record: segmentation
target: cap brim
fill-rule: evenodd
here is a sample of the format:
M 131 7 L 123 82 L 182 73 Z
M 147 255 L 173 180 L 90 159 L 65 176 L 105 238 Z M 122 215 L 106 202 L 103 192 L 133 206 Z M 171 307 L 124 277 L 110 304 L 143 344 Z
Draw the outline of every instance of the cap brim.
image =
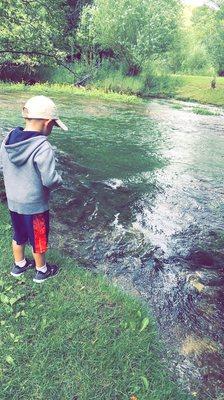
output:
M 61 128 L 62 130 L 67 131 L 68 131 L 68 127 L 59 119 L 55 119 L 55 125 Z

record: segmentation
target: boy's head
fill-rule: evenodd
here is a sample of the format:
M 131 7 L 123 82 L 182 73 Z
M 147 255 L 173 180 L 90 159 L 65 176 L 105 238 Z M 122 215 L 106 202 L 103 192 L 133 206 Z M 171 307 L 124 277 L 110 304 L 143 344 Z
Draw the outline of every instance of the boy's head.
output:
M 22 110 L 22 115 L 25 119 L 26 123 L 26 130 L 34 130 L 39 131 L 47 135 L 51 133 L 53 126 L 59 126 L 62 130 L 67 131 L 68 129 L 64 123 L 60 120 L 58 116 L 58 112 L 56 106 L 53 101 L 49 98 L 45 96 L 34 96 L 27 101 L 24 106 Z

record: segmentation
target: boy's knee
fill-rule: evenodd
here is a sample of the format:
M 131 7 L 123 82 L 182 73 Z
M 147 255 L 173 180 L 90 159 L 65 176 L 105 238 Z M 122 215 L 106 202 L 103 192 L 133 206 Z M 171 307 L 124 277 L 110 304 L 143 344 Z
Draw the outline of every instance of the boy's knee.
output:
M 26 241 L 23 243 L 17 243 L 17 241 L 13 239 L 12 242 L 13 246 L 17 246 L 24 247 L 26 245 Z

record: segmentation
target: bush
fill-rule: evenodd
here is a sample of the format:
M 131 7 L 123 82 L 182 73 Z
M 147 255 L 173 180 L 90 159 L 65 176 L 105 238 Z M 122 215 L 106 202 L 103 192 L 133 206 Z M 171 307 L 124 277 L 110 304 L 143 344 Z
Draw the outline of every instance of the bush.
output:
M 97 76 L 97 79 L 93 81 L 93 83 L 94 87 L 98 88 L 102 88 L 107 92 L 111 91 L 120 93 L 129 94 L 135 94 L 140 95 L 142 92 L 143 87 L 142 86 L 142 80 L 138 77 L 124 76 L 121 69 L 120 70 L 114 71 L 107 71 L 107 74 L 105 74 L 105 71 L 100 71 Z
M 171 96 L 175 93 L 177 88 L 181 85 L 182 81 L 180 77 L 171 76 L 167 74 L 161 74 L 155 73 L 151 70 L 147 70 L 149 71 L 143 71 L 140 77 L 142 80 L 143 87 L 142 91 L 142 95 L 145 96 L 160 96 L 162 95 Z
M 214 69 L 208 55 L 207 51 L 202 47 L 195 47 L 193 51 L 189 53 L 183 62 L 182 67 L 182 72 L 201 75 L 208 74 L 214 75 Z

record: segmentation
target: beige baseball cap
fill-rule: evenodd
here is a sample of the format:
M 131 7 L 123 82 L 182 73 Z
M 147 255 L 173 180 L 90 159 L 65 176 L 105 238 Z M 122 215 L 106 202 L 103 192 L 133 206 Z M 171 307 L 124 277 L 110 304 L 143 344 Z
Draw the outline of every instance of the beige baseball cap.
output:
M 35 96 L 31 98 L 27 101 L 23 107 L 22 111 L 22 115 L 24 118 L 43 119 L 51 119 L 55 120 L 55 124 L 63 130 L 68 132 L 68 129 L 66 125 L 61 121 L 58 115 L 58 111 L 56 106 L 54 102 L 49 98 L 45 96 L 41 95 L 39 96 Z

